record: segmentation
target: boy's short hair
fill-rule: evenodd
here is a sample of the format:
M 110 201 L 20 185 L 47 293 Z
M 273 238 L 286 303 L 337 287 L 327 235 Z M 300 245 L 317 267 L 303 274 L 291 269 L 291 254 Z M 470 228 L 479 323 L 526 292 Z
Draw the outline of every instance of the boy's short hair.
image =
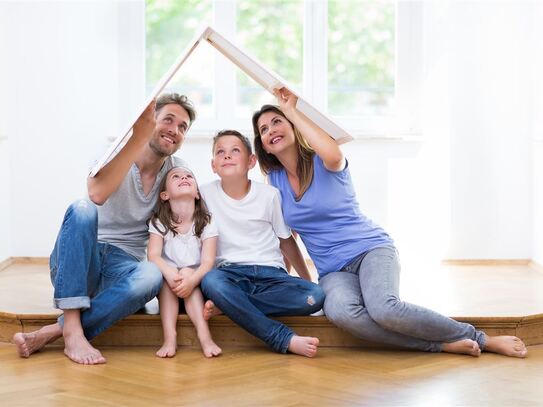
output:
M 164 93 L 159 96 L 156 100 L 155 111 L 157 114 L 165 105 L 172 104 L 176 104 L 182 107 L 186 111 L 189 116 L 190 121 L 189 126 L 193 123 L 196 118 L 196 111 L 192 102 L 188 98 L 187 96 L 176 93 Z
M 239 132 L 235 130 L 223 130 L 221 131 L 220 131 L 214 136 L 213 141 L 212 150 L 212 154 L 214 154 L 216 144 L 221 137 L 228 136 L 234 136 L 241 140 L 242 143 L 245 147 L 250 156 L 252 153 L 253 155 L 251 143 L 248 138 L 243 135 Z

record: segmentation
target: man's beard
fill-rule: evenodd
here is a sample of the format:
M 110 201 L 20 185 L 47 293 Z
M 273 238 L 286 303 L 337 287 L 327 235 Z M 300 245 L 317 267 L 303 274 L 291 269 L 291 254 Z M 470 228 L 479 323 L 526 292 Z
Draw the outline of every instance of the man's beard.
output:
M 165 151 L 161 145 L 159 144 L 155 138 L 154 138 L 149 141 L 149 146 L 154 153 L 159 157 L 162 158 L 167 157 L 173 154 L 177 150 L 175 150 L 170 153 L 169 151 Z

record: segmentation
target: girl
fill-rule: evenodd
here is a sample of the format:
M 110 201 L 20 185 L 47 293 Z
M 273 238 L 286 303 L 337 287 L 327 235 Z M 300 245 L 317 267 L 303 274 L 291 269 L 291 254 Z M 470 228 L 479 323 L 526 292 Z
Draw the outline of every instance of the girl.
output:
M 527 353 L 524 343 L 515 336 L 489 336 L 466 323 L 461 323 L 430 310 L 399 300 L 399 266 L 398 255 L 392 240 L 387 233 L 360 212 L 346 161 L 336 142 L 296 108 L 297 97 L 286 88 L 274 91 L 281 108 L 265 105 L 253 115 L 254 143 L 261 171 L 267 175 L 270 183 L 281 191 L 283 212 L 286 223 L 300 235 L 319 273 L 319 281 L 326 295 L 323 309 L 327 317 L 336 325 L 363 339 L 424 351 L 459 353 L 478 356 L 482 350 L 517 357 L 525 357 Z
M 203 277 L 213 266 L 215 261 L 218 233 L 204 202 L 201 198 L 197 184 L 192 172 L 184 167 L 173 167 L 161 183 L 159 196 L 149 226 L 148 259 L 156 264 L 162 272 L 165 281 L 159 294 L 159 304 L 164 336 L 164 344 L 155 354 L 159 357 L 172 357 L 176 354 L 177 344 L 176 323 L 179 310 L 179 298 L 183 298 L 186 311 L 195 327 L 205 357 L 218 356 L 222 351 L 212 340 L 208 325 L 203 316 L 203 295 L 198 287 Z

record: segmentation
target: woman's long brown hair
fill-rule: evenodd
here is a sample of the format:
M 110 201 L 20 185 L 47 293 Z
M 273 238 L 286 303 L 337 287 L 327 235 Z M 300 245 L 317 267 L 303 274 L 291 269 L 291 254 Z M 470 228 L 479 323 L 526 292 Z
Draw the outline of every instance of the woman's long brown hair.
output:
M 160 186 L 158 199 L 153 211 L 153 214 L 150 220 L 154 227 L 164 236 L 171 230 L 175 237 L 177 233 L 175 229 L 176 224 L 174 219 L 169 200 L 164 201 L 160 197 L 160 193 L 164 192 L 166 188 L 166 184 L 169 173 L 177 167 L 170 169 L 161 182 Z M 204 228 L 211 220 L 211 216 L 203 199 L 198 188 L 199 199 L 195 199 L 195 209 L 193 217 L 195 233 L 196 237 L 200 238 Z M 157 224 L 157 218 L 163 226 L 164 224 L 165 230 L 161 230 Z
M 296 148 L 298 153 L 298 159 L 296 171 L 300 186 L 300 192 L 296 199 L 300 200 L 311 184 L 313 178 L 314 168 L 313 159 L 314 151 L 303 137 L 297 128 L 288 120 L 279 107 L 272 105 L 265 105 L 253 114 L 252 120 L 254 135 L 254 146 L 260 168 L 264 175 L 268 175 L 270 171 L 283 168 L 283 166 L 274 154 L 268 153 L 264 150 L 258 127 L 258 121 L 262 114 L 269 112 L 273 112 L 283 117 L 290 125 L 294 131 Z

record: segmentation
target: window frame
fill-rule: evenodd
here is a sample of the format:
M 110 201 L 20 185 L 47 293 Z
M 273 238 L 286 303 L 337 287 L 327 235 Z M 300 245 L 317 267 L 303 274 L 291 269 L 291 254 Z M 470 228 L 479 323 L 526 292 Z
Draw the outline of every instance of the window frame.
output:
M 422 2 L 410 2 L 396 1 L 396 45 L 395 88 L 394 107 L 390 113 L 384 115 L 338 116 L 327 114 L 328 82 L 328 49 L 321 44 L 327 44 L 328 6 L 327 0 L 304 0 L 303 35 L 303 88 L 299 89 L 307 100 L 346 130 L 355 138 L 409 138 L 421 136 L 421 104 L 423 49 L 422 32 L 423 6 Z M 191 129 L 191 134 L 195 136 L 212 137 L 219 129 L 234 128 L 249 135 L 252 132 L 250 118 L 241 118 L 236 116 L 237 90 L 236 66 L 218 53 L 214 53 L 213 103 L 214 117 L 208 118 L 199 118 Z M 213 27 L 228 38 L 236 38 L 236 17 L 237 9 L 236 0 L 213 0 Z

